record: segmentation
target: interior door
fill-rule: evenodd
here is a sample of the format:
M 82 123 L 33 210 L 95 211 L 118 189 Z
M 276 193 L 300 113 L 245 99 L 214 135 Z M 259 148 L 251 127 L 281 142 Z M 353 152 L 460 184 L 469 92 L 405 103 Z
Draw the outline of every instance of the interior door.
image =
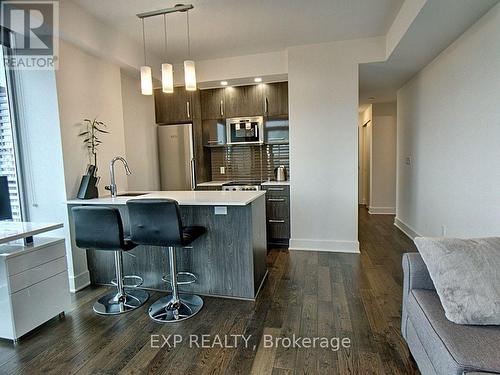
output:
M 167 125 L 158 127 L 159 156 L 161 189 L 165 191 L 194 190 L 195 186 L 192 124 L 181 124 L 179 125 Z

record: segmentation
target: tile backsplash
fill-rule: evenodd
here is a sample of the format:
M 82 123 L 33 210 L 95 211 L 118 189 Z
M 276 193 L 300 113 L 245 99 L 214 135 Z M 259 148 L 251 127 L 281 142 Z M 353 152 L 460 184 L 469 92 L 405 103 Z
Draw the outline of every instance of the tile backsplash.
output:
M 211 166 L 212 180 L 216 181 L 231 180 L 256 180 L 265 181 L 274 179 L 274 169 L 280 165 L 284 165 L 289 173 L 289 144 L 266 144 L 253 146 L 245 145 L 235 145 L 224 147 L 211 148 Z M 221 174 L 221 167 L 225 167 L 225 174 Z

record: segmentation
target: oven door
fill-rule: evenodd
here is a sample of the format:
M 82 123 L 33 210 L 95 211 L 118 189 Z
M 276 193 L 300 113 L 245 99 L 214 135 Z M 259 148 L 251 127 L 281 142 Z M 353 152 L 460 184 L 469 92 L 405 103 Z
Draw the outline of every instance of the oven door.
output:
M 255 118 L 238 118 L 228 119 L 226 124 L 227 134 L 227 138 L 228 144 L 263 144 L 263 120 L 259 117 Z

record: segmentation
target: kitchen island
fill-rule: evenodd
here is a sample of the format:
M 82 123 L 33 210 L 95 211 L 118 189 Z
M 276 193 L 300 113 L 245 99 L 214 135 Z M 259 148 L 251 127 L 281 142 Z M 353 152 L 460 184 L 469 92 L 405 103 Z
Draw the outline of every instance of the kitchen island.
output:
M 86 251 L 76 247 L 74 240 L 74 227 L 70 207 L 85 205 L 103 205 L 119 208 L 126 233 L 129 221 L 126 202 L 131 199 L 169 198 L 178 201 L 184 226 L 198 225 L 206 227 L 207 233 L 195 241 L 191 246 L 177 250 L 177 270 L 195 273 L 198 279 L 196 283 L 179 286 L 181 292 L 212 296 L 254 300 L 266 276 L 266 236 L 265 191 L 245 192 L 203 191 L 159 191 L 143 193 L 125 193 L 115 198 L 107 197 L 84 200 L 71 200 L 67 202 L 69 210 L 72 251 Z M 161 279 L 168 271 L 168 253 L 166 248 L 140 245 L 130 252 L 133 256 L 124 255 L 124 274 L 141 276 L 145 281 L 140 288 L 165 291 L 170 286 Z M 112 252 L 87 249 L 87 261 L 91 282 L 95 284 L 109 284 L 115 276 L 114 260 Z

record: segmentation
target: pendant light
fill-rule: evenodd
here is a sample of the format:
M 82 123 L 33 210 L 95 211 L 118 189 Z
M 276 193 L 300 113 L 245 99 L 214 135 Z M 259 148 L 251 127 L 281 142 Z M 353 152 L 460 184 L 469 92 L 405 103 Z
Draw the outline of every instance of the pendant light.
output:
M 196 91 L 197 88 L 196 81 L 195 62 L 191 58 L 190 40 L 189 17 L 189 10 L 186 11 L 187 34 L 187 38 L 188 60 L 184 61 L 185 88 L 188 91 Z
M 153 93 L 152 76 L 151 67 L 147 65 L 146 52 L 145 27 L 144 29 L 144 19 L 142 19 L 143 42 L 144 52 L 144 65 L 140 67 L 141 77 L 141 93 L 144 95 L 152 95 Z
M 162 91 L 165 93 L 174 93 L 173 68 L 172 64 L 168 63 L 163 63 L 161 67 L 162 71 Z M 164 28 L 165 50 L 165 62 L 167 59 L 167 47 L 168 43 L 167 36 L 167 31 L 166 14 L 163 14 L 164 22 Z

